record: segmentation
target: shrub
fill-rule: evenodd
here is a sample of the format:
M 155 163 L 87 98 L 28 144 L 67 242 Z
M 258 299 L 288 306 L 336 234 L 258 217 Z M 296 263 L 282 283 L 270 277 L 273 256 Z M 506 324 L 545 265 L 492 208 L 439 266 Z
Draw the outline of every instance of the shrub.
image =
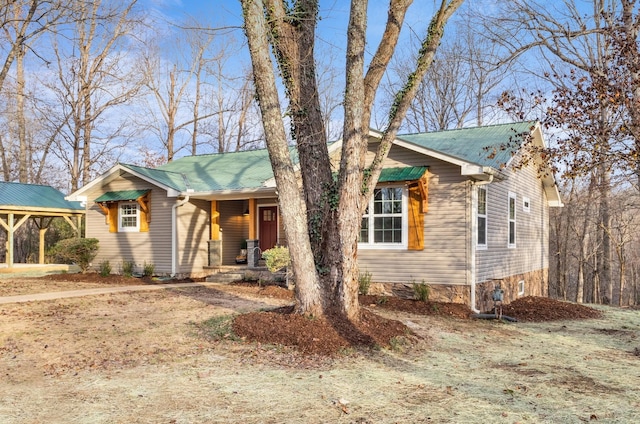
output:
M 99 275 L 103 277 L 107 277 L 111 274 L 112 268 L 109 261 L 107 260 L 103 260 L 99 265 Z
M 262 256 L 265 260 L 266 268 L 271 272 L 276 272 L 290 265 L 290 258 L 289 251 L 287 247 L 276 246 L 276 247 L 264 251 Z
M 90 266 L 92 261 L 96 257 L 98 249 L 98 239 L 92 238 L 72 238 L 59 241 L 51 250 L 51 254 L 56 262 L 71 264 L 75 264 L 80 268 L 82 273 L 86 272 Z
M 133 261 L 129 261 L 123 260 L 121 266 L 122 270 L 122 274 L 126 277 L 131 277 L 133 274 L 135 265 Z
M 427 302 L 429 299 L 430 291 L 430 287 L 423 281 L 420 283 L 413 283 L 413 287 L 414 295 L 415 299 L 420 301 Z
M 155 266 L 153 263 L 147 263 L 145 260 L 143 270 L 143 276 L 148 277 L 154 276 Z
M 369 291 L 371 283 L 372 276 L 371 272 L 365 271 L 365 272 L 359 274 L 359 294 L 363 295 L 367 295 Z

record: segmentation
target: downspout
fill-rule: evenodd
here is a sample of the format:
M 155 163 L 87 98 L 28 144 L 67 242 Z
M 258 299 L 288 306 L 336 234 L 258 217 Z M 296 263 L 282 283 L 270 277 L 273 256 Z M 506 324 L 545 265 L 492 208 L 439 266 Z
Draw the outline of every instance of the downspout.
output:
M 184 199 L 177 201 L 172 207 L 171 230 L 171 278 L 175 277 L 176 273 L 177 261 L 177 208 L 182 206 L 188 202 L 191 196 L 187 195 Z
M 494 176 L 489 174 L 489 179 L 485 181 L 472 181 L 472 189 L 473 187 L 472 199 L 476 199 L 472 203 L 471 209 L 472 223 L 471 228 L 476 230 L 471 233 L 470 264 L 470 304 L 472 311 L 476 314 L 480 312 L 477 308 L 476 303 L 476 284 L 477 274 L 476 263 L 477 241 L 477 215 L 474 206 L 477 207 L 477 191 L 475 187 L 489 184 L 493 182 Z

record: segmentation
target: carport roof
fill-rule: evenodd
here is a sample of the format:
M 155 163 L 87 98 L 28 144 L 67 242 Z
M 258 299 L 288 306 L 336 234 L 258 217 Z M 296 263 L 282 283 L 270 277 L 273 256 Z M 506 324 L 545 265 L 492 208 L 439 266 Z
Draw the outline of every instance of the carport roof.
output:
M 74 202 L 66 200 L 64 194 L 51 186 L 19 183 L 11 182 L 0 182 L 0 209 L 4 210 L 13 209 L 45 212 L 50 210 L 67 211 L 73 213 L 84 213 L 84 207 L 78 202 Z

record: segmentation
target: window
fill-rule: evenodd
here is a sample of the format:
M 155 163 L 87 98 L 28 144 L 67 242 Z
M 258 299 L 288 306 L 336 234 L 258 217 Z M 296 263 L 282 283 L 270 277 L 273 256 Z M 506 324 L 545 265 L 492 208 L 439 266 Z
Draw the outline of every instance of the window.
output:
M 530 199 L 527 197 L 523 197 L 523 211 L 529 213 L 530 211 Z
M 139 231 L 139 208 L 137 202 L 120 202 L 118 209 L 118 231 Z
M 363 216 L 359 243 L 363 246 L 372 246 L 379 245 L 387 247 L 407 247 L 407 203 L 405 190 L 401 187 L 385 187 L 375 189 L 373 197 L 370 202 L 368 207 Z
M 107 192 L 95 199 L 95 203 L 100 209 L 105 216 L 105 222 L 109 227 L 109 233 L 126 232 L 148 232 L 151 219 L 150 200 L 151 202 L 151 190 L 145 189 L 133 190 L 113 191 Z
M 523 296 L 525 293 L 525 282 L 524 280 L 520 280 L 518 283 L 518 294 L 519 296 Z
M 477 209 L 476 213 L 477 217 L 477 247 L 487 247 L 487 189 L 484 187 L 477 187 Z
M 516 248 L 516 195 L 513 193 L 509 193 L 508 204 L 508 247 L 512 248 Z

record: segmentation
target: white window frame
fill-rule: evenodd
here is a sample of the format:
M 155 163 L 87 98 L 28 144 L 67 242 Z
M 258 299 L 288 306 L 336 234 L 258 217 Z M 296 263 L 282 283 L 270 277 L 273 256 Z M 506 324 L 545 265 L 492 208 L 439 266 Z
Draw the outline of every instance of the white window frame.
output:
M 358 242 L 358 249 L 408 249 L 408 190 L 406 186 L 392 185 L 386 185 L 384 186 L 378 187 L 374 190 L 374 194 L 370 197 L 368 212 L 374 211 L 375 190 L 388 189 L 389 188 L 401 188 L 402 192 L 401 206 L 401 235 L 402 241 L 399 243 L 377 243 L 373 241 L 375 239 L 374 228 L 374 218 L 384 216 L 398 216 L 399 214 L 384 214 L 376 215 L 371 213 L 366 213 L 363 215 L 363 219 L 368 218 L 369 223 L 368 234 L 369 242 Z
M 525 280 L 522 280 L 518 281 L 518 296 L 523 296 L 525 293 Z
M 515 248 L 517 243 L 517 194 L 510 192 L 508 193 L 507 212 L 507 239 L 509 248 Z M 513 233 L 513 244 L 511 241 Z M 513 211 L 513 217 L 511 214 Z
M 486 186 L 477 186 L 476 199 L 476 247 L 481 250 L 489 248 L 488 247 L 488 189 Z M 481 227 L 480 222 L 480 218 L 484 218 L 484 232 L 485 238 L 484 243 L 480 243 L 479 236 Z M 484 214 L 480 213 L 480 192 L 484 190 Z
M 140 208 L 137 202 L 132 201 L 130 202 L 119 202 L 118 207 L 118 232 L 140 232 Z M 122 226 L 123 210 L 123 206 L 135 206 L 135 212 L 136 226 Z M 129 214 L 126 216 L 134 216 L 133 214 Z
M 523 197 L 522 201 L 523 211 L 524 212 L 529 213 L 531 209 L 531 202 L 529 197 Z

